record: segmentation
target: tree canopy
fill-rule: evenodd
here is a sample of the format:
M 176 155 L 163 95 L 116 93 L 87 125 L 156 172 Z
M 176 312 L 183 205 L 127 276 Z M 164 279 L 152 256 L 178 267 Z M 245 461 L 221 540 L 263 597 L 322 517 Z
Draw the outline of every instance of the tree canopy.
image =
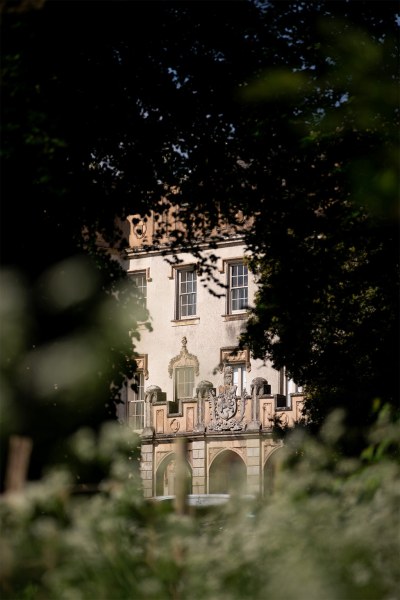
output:
M 68 2 L 47 0 L 39 9 L 17 11 L 19 3 L 5 2 L 2 17 L 2 142 L 1 265 L 18 269 L 31 284 L 50 266 L 87 250 L 101 272 L 97 290 L 116 301 L 111 312 L 130 311 L 130 291 L 123 296 L 113 293 L 123 272 L 95 246 L 99 232 L 117 251 L 124 245 L 115 219 L 159 209 L 161 197 L 179 204 L 181 216 L 188 224 L 216 223 L 221 214 L 232 220 L 239 210 L 255 219 L 246 240 L 261 289 L 244 340 L 258 358 L 271 358 L 277 369 L 284 365 L 293 378 L 308 389 L 308 412 L 318 424 L 334 406 L 346 406 L 354 423 L 368 422 L 376 397 L 397 407 L 398 313 L 398 27 L 396 2 L 363 1 L 267 2 L 240 0 L 229 2 Z M 47 342 L 70 329 L 83 305 L 56 319 L 44 310 L 40 294 L 35 296 L 37 325 L 29 341 L 32 345 Z M 132 342 L 127 333 L 121 345 L 109 355 L 110 369 L 102 381 L 105 399 L 114 384 L 133 371 L 128 358 Z

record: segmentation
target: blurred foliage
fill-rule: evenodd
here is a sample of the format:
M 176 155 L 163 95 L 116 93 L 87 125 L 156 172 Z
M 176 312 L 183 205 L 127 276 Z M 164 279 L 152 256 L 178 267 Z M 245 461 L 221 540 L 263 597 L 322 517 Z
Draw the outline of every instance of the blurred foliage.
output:
M 84 426 L 97 430 L 103 422 L 116 419 L 116 403 L 120 401 L 126 375 L 135 371 L 135 340 L 139 337 L 138 322 L 145 322 L 148 312 L 143 309 L 137 288 L 128 280 L 120 280 L 110 285 L 91 259 L 82 254 L 50 266 L 30 288 L 18 270 L 0 270 L 0 317 L 2 325 L 0 329 L 0 375 L 1 409 L 0 413 L 2 438 L 1 446 L 2 478 L 8 458 L 8 445 L 10 436 L 18 434 L 33 439 L 33 450 L 29 477 L 40 477 L 42 470 L 59 461 L 67 451 L 65 441 L 74 431 Z M 45 320 L 48 330 L 44 339 L 39 329 Z M 95 475 L 86 472 L 87 481 L 91 481 Z
M 371 445 L 376 445 L 377 439 L 393 439 L 391 452 L 382 453 L 378 460 L 365 458 L 345 458 L 338 452 L 336 444 L 343 431 L 343 414 L 332 413 L 318 439 L 298 429 L 288 439 L 276 470 L 273 494 L 263 499 L 244 499 L 232 497 L 228 504 L 180 517 L 163 504 L 144 500 L 140 488 L 135 439 L 116 423 L 101 429 L 96 441 L 88 430 L 79 432 L 71 441 L 71 451 L 80 460 L 109 461 L 97 494 L 78 494 L 67 465 L 27 488 L 26 492 L 2 497 L 0 501 L 1 527 L 1 592 L 3 600 L 86 599 L 121 600 L 131 598 L 154 600 L 271 598 L 282 600 L 386 600 L 398 598 L 400 579 L 398 559 L 400 549 L 399 530 L 400 474 L 399 455 L 400 423 L 389 425 L 382 411 L 379 426 L 371 430 Z
M 234 222 L 235 215 L 252 216 L 253 224 L 245 239 L 260 289 L 244 341 L 256 357 L 271 359 L 276 369 L 285 366 L 290 376 L 307 390 L 307 414 L 319 426 L 333 407 L 343 406 L 362 439 L 349 444 L 349 452 L 358 452 L 363 443 L 360 424 L 367 427 L 374 417 L 372 406 L 376 397 L 397 407 L 399 346 L 398 94 L 398 5 L 391 1 L 242 2 L 81 2 L 77 20 L 75 3 L 48 1 L 38 10 L 14 11 L 19 2 L 8 2 L 2 18 L 2 148 L 1 259 L 3 266 L 21 271 L 29 288 L 46 270 L 82 251 L 90 253 L 103 278 L 100 288 L 114 293 L 125 273 L 116 260 L 108 260 L 98 245 L 99 240 L 118 254 L 126 244 L 126 215 L 155 213 L 173 202 L 189 233 L 206 225 L 208 231 L 223 217 Z M 50 345 L 59 327 L 44 308 L 37 311 L 32 345 Z M 203 281 L 211 277 L 217 261 L 207 268 L 196 244 L 197 236 L 177 233 L 175 247 L 192 251 L 203 266 Z M 121 355 L 114 356 L 113 340 L 106 335 L 111 360 L 123 373 Z M 113 379 L 103 377 L 103 394 L 113 387 Z M 108 320 L 113 312 L 109 301 L 101 314 Z M 73 376 L 85 378 L 83 370 Z
M 315 426 L 320 427 L 334 406 L 345 408 L 349 429 L 343 451 L 358 453 L 364 442 L 365 429 L 375 418 L 374 403 L 378 399 L 399 409 L 399 380 L 390 375 L 396 371 L 399 359 L 399 136 L 399 115 L 398 24 L 390 10 L 378 22 L 388 24 L 387 32 L 351 19 L 337 13 L 321 14 L 316 26 L 316 37 L 306 50 L 302 68 L 267 69 L 242 90 L 241 98 L 250 104 L 263 107 L 266 112 L 279 101 L 283 111 L 289 110 L 293 136 L 289 153 L 283 147 L 279 157 L 286 162 L 275 174 L 280 177 L 281 193 L 266 198 L 254 227 L 247 236 L 248 247 L 254 252 L 250 265 L 260 284 L 253 311 L 243 340 L 259 358 L 270 357 L 277 368 L 285 367 L 294 380 L 305 386 L 307 415 Z M 268 119 L 257 129 L 257 137 L 268 131 Z
M 0 497 L 1 528 L 1 592 L 4 600 L 155 599 L 393 600 L 399 598 L 399 426 L 391 407 L 398 407 L 398 181 L 397 4 L 393 2 L 317 2 L 79 2 L 32 2 L 9 1 L 2 17 L 2 158 L 0 339 L 2 444 L 14 432 L 34 438 L 33 475 L 42 479 L 20 492 Z M 309 413 L 322 429 L 312 438 L 303 426 L 284 434 L 286 459 L 275 468 L 274 494 L 250 505 L 234 498 L 226 509 L 207 514 L 179 516 L 143 499 L 138 478 L 139 440 L 118 424 L 110 422 L 123 378 L 134 373 L 134 341 L 143 318 L 135 289 L 125 281 L 123 266 L 98 247 L 99 238 L 118 252 L 124 244 L 116 219 L 158 208 L 160 195 L 179 203 L 181 218 L 195 226 L 241 213 L 254 216 L 254 226 L 246 240 L 261 287 L 246 340 L 256 355 L 272 357 L 276 367 L 286 366 L 297 382 L 307 384 Z M 327 414 L 337 405 L 346 408 L 346 423 L 342 413 Z

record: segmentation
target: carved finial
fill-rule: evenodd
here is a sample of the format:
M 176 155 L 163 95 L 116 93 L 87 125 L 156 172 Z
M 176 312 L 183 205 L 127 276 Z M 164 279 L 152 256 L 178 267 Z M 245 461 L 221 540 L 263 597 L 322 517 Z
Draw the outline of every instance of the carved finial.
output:
M 233 385 L 233 370 L 232 366 L 228 365 L 226 365 L 224 371 L 224 384 L 229 387 Z
M 187 338 L 185 337 L 183 337 L 182 340 L 182 347 L 186 349 L 187 342 Z
M 229 393 L 233 391 L 235 394 L 236 390 L 236 387 L 233 382 L 233 367 L 229 365 L 225 365 L 224 370 L 224 385 L 220 387 L 220 393 L 229 392 Z

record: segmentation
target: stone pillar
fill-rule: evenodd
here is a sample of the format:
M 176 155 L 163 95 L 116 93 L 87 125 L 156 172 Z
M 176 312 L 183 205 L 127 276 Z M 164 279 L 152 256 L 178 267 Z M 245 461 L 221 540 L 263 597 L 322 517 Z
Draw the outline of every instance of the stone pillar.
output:
M 195 427 L 195 431 L 200 432 L 205 432 L 205 409 L 204 404 L 208 401 L 208 397 L 210 392 L 213 388 L 213 384 L 209 381 L 203 379 L 198 385 L 196 389 L 197 407 L 196 422 Z
M 191 445 L 192 451 L 193 468 L 192 473 L 192 494 L 206 494 L 206 455 L 205 440 L 200 441 L 193 441 Z
M 140 473 L 142 481 L 143 491 L 145 498 L 151 498 L 154 494 L 153 484 L 154 476 L 153 478 L 154 468 L 153 445 L 144 443 L 141 447 L 141 456 Z
M 257 495 L 261 493 L 261 485 L 262 481 L 261 472 L 262 467 L 261 456 L 260 437 L 250 438 L 246 440 L 247 462 L 247 493 Z
M 251 421 L 247 427 L 247 431 L 259 431 L 261 427 L 260 417 L 259 396 L 264 394 L 265 386 L 269 385 L 268 384 L 267 380 L 263 378 L 256 378 L 252 380 L 250 390 L 251 388 Z
M 152 415 L 152 403 L 157 399 L 157 395 L 161 392 L 161 387 L 154 385 L 152 385 L 147 388 L 145 392 L 144 407 L 144 427 L 143 431 L 141 435 L 144 437 L 152 436 L 155 430 L 154 427 Z

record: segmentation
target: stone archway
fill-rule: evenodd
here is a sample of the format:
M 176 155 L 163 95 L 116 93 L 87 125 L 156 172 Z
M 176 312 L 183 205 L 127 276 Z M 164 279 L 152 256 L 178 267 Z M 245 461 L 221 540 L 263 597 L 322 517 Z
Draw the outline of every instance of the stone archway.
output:
M 163 460 L 156 471 L 156 496 L 175 495 L 175 478 L 176 456 L 173 452 Z M 192 490 L 192 474 L 190 465 L 186 463 L 187 475 L 189 482 L 188 488 Z
M 265 463 L 263 471 L 263 492 L 265 497 L 270 496 L 274 491 L 275 482 L 278 465 L 281 460 L 282 460 L 284 451 L 286 454 L 286 450 L 282 447 L 280 447 L 275 450 L 272 453 L 268 458 Z
M 225 493 L 229 494 L 236 493 L 240 491 L 244 493 L 246 488 L 247 472 L 246 466 L 242 458 L 235 452 L 231 450 L 224 450 L 214 458 L 209 470 L 209 493 Z

